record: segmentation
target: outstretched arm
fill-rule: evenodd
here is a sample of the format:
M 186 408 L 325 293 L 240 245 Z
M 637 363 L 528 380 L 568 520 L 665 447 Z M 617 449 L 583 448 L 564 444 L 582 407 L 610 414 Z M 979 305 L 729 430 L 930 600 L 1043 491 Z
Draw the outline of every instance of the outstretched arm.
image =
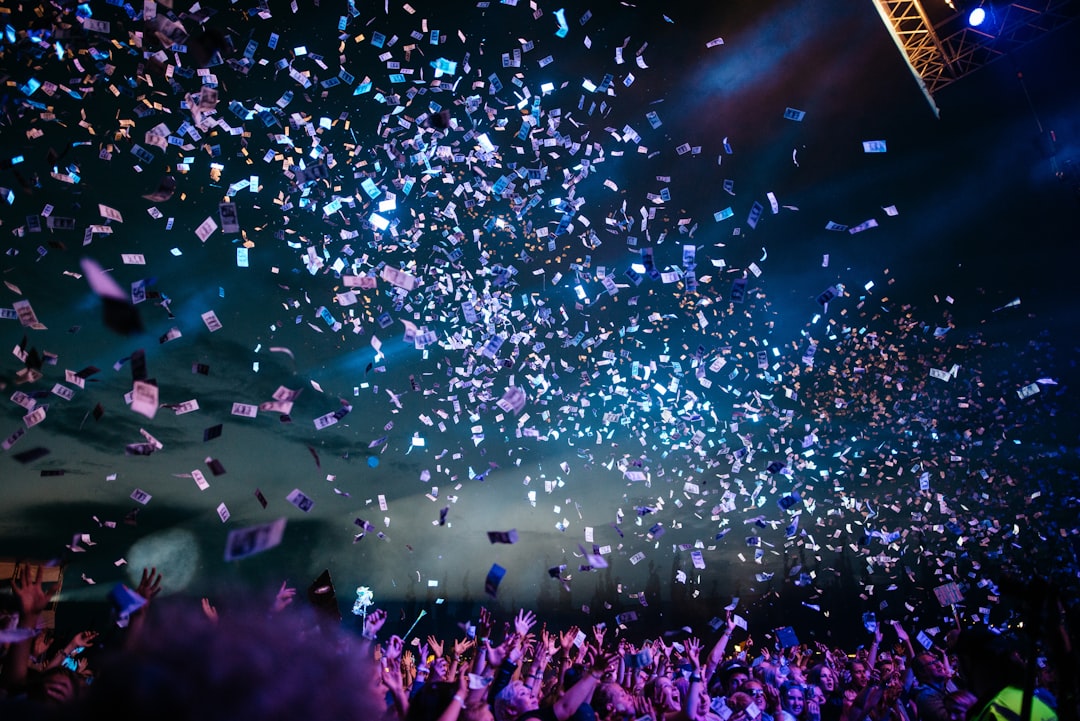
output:
M 30 567 L 24 567 L 23 572 L 12 579 L 12 588 L 18 604 L 19 612 L 18 629 L 36 629 L 41 614 L 48 605 L 50 595 L 45 592 L 41 581 L 43 569 L 38 565 L 35 575 Z M 16 692 L 25 686 L 33 639 L 32 635 L 25 639 L 13 644 L 0 674 L 0 686 L 11 692 Z
M 158 573 L 155 567 L 143 569 L 140 582 L 136 589 L 136 593 L 145 599 L 146 603 L 130 617 L 127 634 L 124 640 L 125 647 L 130 648 L 139 640 L 147 617 L 148 610 L 152 600 L 161 592 L 162 574 Z
M 733 631 L 736 626 L 733 615 L 731 611 L 727 611 L 725 627 L 724 631 L 711 650 L 707 658 L 702 675 L 703 678 L 710 679 L 723 659 Z
M 588 701 L 610 666 L 614 664 L 617 659 L 617 654 L 597 654 L 591 668 L 561 697 L 557 700 L 553 707 L 554 714 L 559 721 L 567 721 L 583 703 Z

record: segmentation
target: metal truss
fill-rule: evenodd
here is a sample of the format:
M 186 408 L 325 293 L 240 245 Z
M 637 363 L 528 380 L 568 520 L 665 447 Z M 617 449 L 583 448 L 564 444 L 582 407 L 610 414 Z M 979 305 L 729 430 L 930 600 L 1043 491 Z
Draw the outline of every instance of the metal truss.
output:
M 989 20 L 977 29 L 967 25 L 965 14 L 957 13 L 936 25 L 932 24 L 921 0 L 873 0 L 877 9 L 935 113 L 939 113 L 934 97 L 938 91 L 980 68 L 1069 23 L 1080 14 L 1080 0 L 1030 0 L 1026 2 L 987 2 Z

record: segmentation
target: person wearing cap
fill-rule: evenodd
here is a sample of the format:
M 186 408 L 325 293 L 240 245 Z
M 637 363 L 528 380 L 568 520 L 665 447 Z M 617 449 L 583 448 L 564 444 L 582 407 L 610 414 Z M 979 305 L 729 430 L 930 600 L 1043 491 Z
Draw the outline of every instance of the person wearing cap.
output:
M 750 670 L 747 666 L 740 661 L 736 660 L 732 660 L 721 666 L 718 672 L 718 679 L 720 683 L 720 690 L 722 695 L 729 696 L 732 694 L 751 677 Z

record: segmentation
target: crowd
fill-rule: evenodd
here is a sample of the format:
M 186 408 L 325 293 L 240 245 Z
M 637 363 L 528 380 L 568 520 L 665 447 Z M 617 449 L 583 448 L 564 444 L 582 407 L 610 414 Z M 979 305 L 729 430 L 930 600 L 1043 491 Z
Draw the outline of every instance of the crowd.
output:
M 182 598 L 155 601 L 163 576 L 147 568 L 132 596 L 138 600 L 123 628 L 79 632 L 69 640 L 39 632 L 39 621 L 50 600 L 39 570 L 24 567 L 12 582 L 14 606 L 3 636 L 0 718 L 40 718 L 273 719 L 379 719 L 409 721 L 562 721 L 621 720 L 706 721 L 1044 721 L 1077 719 L 1076 668 L 1065 608 L 1052 601 L 1053 618 L 1042 618 L 1021 637 L 978 626 L 952 630 L 941 647 L 915 644 L 901 622 L 874 627 L 867 643 L 853 653 L 819 644 L 768 647 L 745 635 L 730 609 L 715 638 L 698 638 L 685 629 L 636 642 L 601 623 L 587 629 L 551 630 L 525 609 L 503 624 L 482 608 L 477 623 L 464 622 L 458 639 L 406 638 L 388 633 L 387 612 L 377 609 L 363 615 L 360 634 L 349 632 L 338 613 L 293 603 L 295 591 L 283 584 L 269 609 L 219 612 L 208 598 L 200 606 Z

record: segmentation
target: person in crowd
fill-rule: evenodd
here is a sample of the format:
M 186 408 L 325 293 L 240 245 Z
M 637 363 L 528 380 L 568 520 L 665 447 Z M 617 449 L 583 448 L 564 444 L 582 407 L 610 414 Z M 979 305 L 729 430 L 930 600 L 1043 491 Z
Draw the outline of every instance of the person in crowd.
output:
M 915 657 L 913 669 L 917 683 L 913 696 L 920 721 L 948 721 L 948 712 L 945 706 L 945 699 L 949 692 L 947 685 L 951 675 L 946 663 L 941 657 L 929 652 L 922 652 Z
M 837 667 L 849 661 L 842 649 L 793 647 L 778 651 L 760 650 L 755 659 L 725 654 L 731 625 L 702 661 L 702 643 L 693 636 L 680 643 L 659 638 L 636 644 L 624 637 L 611 642 L 602 623 L 581 635 L 575 627 L 561 633 L 548 631 L 531 612 L 520 610 L 497 639 L 492 614 L 483 609 L 473 638 L 443 638 L 433 633 L 413 650 L 396 634 L 380 641 L 387 614 L 378 608 L 366 615 L 360 637 L 330 628 L 312 607 L 290 608 L 295 592 L 283 584 L 268 614 L 260 604 L 230 599 L 222 615 L 204 598 L 201 608 L 183 597 L 159 600 L 163 575 L 146 568 L 133 594 L 139 601 L 127 627 L 106 638 L 91 630 L 78 633 L 64 646 L 35 638 L 49 594 L 38 569 L 20 569 L 11 585 L 17 613 L 4 633 L 9 640 L 0 671 L 0 717 L 6 719 L 158 718 L 167 721 L 268 721 L 310 719 L 401 721 L 628 721 L 645 717 L 658 721 L 830 721 L 826 714 L 836 713 L 835 721 L 926 721 L 935 711 L 931 695 L 940 688 L 944 721 L 1014 721 L 1025 703 L 1024 670 L 1020 655 L 1008 638 L 985 631 L 964 631 L 954 645 L 969 691 L 956 691 L 948 682 L 951 669 L 932 653 L 919 653 L 912 664 L 919 681 L 913 699 L 904 694 L 905 637 L 893 648 L 871 649 L 848 664 L 850 702 L 839 706 Z M 1033 721 L 1056 721 L 1055 709 L 1036 693 L 1030 695 Z M 706 672 L 715 667 L 715 699 L 708 694 Z M 432 670 L 426 680 L 409 667 L 418 663 Z M 102 651 L 88 662 L 78 648 Z
M 945 707 L 948 715 L 949 721 L 965 721 L 972 706 L 976 703 L 977 699 L 974 694 L 967 690 L 963 689 L 959 689 L 946 695 L 945 700 Z
M 808 700 L 806 696 L 806 688 L 793 680 L 787 680 L 780 687 L 781 713 L 779 717 L 780 721 L 820 721 L 820 708 L 814 700 Z
M 839 680 L 833 668 L 826 662 L 822 662 L 811 667 L 807 674 L 807 681 L 814 687 L 820 689 L 824 701 L 819 701 L 819 705 L 822 721 L 839 721 L 840 715 L 843 709 L 844 701 L 843 692 L 840 687 Z
M 754 704 L 760 713 L 756 721 L 774 721 L 775 716 L 774 712 L 778 707 L 779 701 L 775 689 L 756 679 L 748 679 L 737 691 L 746 695 Z
M 1020 653 L 1015 639 L 1010 636 L 996 633 L 982 626 L 962 630 L 957 640 L 956 647 L 958 663 L 972 693 L 977 699 L 968 711 L 967 721 L 1009 721 L 1027 718 L 1024 714 L 1025 706 L 1029 709 L 1031 721 L 1057 721 L 1057 713 L 1030 688 L 1025 689 L 1025 662 Z

